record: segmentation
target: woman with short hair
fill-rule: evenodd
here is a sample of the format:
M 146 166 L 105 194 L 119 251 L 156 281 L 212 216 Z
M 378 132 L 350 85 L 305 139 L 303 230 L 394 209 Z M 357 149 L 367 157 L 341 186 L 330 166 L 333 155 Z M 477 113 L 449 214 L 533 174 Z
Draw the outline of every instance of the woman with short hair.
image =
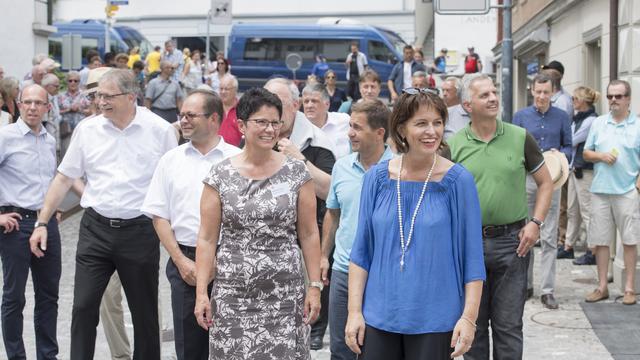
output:
M 196 251 L 196 265 L 197 283 L 195 315 L 200 325 L 210 331 L 210 359 L 268 359 L 291 360 L 310 359 L 309 326 L 317 318 L 320 308 L 320 293 L 323 286 L 320 279 L 320 244 L 316 216 L 316 200 L 313 182 L 303 161 L 291 158 L 273 150 L 282 124 L 282 104 L 278 97 L 264 89 L 254 88 L 247 91 L 237 105 L 238 126 L 245 137 L 245 146 L 241 153 L 214 166 L 204 181 L 205 185 L 201 200 L 201 222 Z M 309 287 L 305 290 L 303 263 L 310 280 Z M 214 282 L 210 301 L 206 289 L 212 277 Z

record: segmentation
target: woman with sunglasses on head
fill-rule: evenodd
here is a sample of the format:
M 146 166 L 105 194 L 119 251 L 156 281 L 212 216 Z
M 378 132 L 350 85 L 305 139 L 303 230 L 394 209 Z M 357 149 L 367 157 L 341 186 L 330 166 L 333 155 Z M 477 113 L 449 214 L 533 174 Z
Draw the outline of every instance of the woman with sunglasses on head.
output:
M 485 272 L 482 243 L 480 206 L 473 177 L 467 170 L 439 155 L 446 146 L 443 142 L 444 127 L 447 119 L 447 107 L 433 89 L 404 89 L 393 111 L 390 123 L 390 134 L 400 156 L 380 163 L 366 173 L 363 184 L 357 232 L 351 252 L 349 275 L 348 317 L 345 335 L 346 344 L 363 359 L 447 359 L 461 355 L 468 351 L 473 341 Z
M 254 88 L 247 91 L 237 104 L 238 125 L 245 138 L 245 146 L 241 153 L 214 166 L 204 181 L 205 185 L 201 199 L 201 222 L 196 251 L 196 270 L 197 278 L 195 315 L 200 326 L 210 331 L 210 359 L 274 359 L 291 360 L 310 359 L 309 324 L 316 320 L 320 309 L 320 244 L 316 218 L 316 200 L 313 182 L 304 162 L 291 158 L 272 150 L 277 141 L 282 124 L 282 104 L 277 96 L 262 88 Z M 206 290 L 212 276 L 213 284 L 211 304 Z M 303 263 L 310 282 L 305 291 Z
M 331 112 L 337 112 L 343 102 L 348 100 L 345 92 L 341 89 L 337 87 L 337 77 L 336 73 L 332 70 L 327 70 L 324 75 L 324 82 L 328 93 L 330 97 L 330 105 L 328 111 Z
M 580 86 L 574 90 L 572 98 L 574 113 L 571 126 L 572 134 L 572 160 L 570 164 L 571 170 L 568 181 L 567 202 L 567 229 L 565 242 L 563 247 L 559 247 L 557 255 L 559 259 L 565 258 L 574 259 L 574 254 L 573 246 L 580 237 L 582 222 L 588 230 L 590 217 L 591 199 L 590 189 L 593 178 L 593 163 L 585 161 L 583 155 L 584 146 L 593 121 L 598 117 L 594 105 L 600 99 L 600 93 L 586 86 Z M 575 265 L 595 265 L 595 255 L 591 248 L 585 254 L 574 261 Z

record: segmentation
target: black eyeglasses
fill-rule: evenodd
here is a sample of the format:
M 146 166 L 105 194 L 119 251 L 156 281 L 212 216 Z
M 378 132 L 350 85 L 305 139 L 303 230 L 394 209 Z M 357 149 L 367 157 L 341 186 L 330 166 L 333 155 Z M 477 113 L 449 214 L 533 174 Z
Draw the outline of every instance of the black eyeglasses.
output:
M 185 118 L 190 121 L 198 117 L 204 117 L 206 118 L 210 116 L 210 114 L 202 113 L 180 113 L 179 116 L 180 119 Z
M 97 93 L 96 91 L 95 96 L 96 98 L 100 100 L 101 99 L 108 102 L 112 101 L 115 97 L 129 94 L 130 93 L 126 92 L 110 95 L 111 94 Z
M 402 90 L 402 92 L 411 95 L 416 95 L 420 93 L 430 94 L 438 96 L 440 92 L 437 88 L 420 88 L 413 87 L 409 88 L 406 88 Z
M 270 124 L 274 130 L 276 130 L 280 129 L 283 124 L 283 121 L 271 121 L 264 119 L 249 119 L 246 121 L 250 121 L 255 122 L 258 127 L 262 129 L 267 129 Z
M 629 96 L 625 94 L 609 94 L 605 97 L 609 100 L 611 100 L 615 98 L 616 100 L 620 100 L 625 97 Z

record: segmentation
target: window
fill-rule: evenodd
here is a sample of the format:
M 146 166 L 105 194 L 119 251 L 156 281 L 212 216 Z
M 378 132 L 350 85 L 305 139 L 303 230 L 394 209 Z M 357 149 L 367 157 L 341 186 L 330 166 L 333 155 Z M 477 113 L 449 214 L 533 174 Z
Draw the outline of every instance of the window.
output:
M 377 41 L 369 41 L 368 43 L 369 59 L 384 62 L 389 64 L 393 64 L 397 62 L 395 55 L 391 51 L 384 43 Z
M 319 53 L 325 56 L 327 62 L 338 62 L 342 63 L 346 61 L 346 57 L 350 50 L 350 45 L 354 40 L 320 40 Z
M 90 50 L 97 50 L 98 48 L 98 40 L 95 38 L 82 38 L 81 44 L 82 48 L 81 52 L 82 54 L 82 59 L 86 59 L 87 52 Z
M 289 53 L 297 53 L 302 56 L 303 61 L 315 61 L 314 58 L 318 50 L 318 43 L 316 40 L 300 39 L 272 39 L 252 38 L 247 40 L 245 47 L 244 60 L 251 60 L 278 61 L 284 61 Z
M 55 38 L 51 37 L 50 39 L 49 37 L 49 56 L 55 59 L 61 59 L 62 57 L 62 38 Z

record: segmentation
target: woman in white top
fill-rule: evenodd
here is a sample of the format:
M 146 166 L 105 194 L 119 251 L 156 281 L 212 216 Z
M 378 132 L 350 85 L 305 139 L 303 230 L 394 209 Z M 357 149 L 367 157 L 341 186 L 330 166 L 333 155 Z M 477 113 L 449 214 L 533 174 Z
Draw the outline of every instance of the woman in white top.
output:
M 196 49 L 191 54 L 189 59 L 185 64 L 183 72 L 183 83 L 186 91 L 188 92 L 196 88 L 203 83 L 202 78 L 203 75 L 202 70 L 201 55 L 200 51 Z
M 209 75 L 209 84 L 219 95 L 220 86 L 220 82 L 223 77 L 229 72 L 229 65 L 228 61 L 224 58 L 221 57 L 217 59 L 217 63 L 216 70 Z
M 2 111 L 0 110 L 0 127 L 7 125 L 10 123 L 11 123 L 11 114 L 7 113 L 9 112 Z M 0 108 L 3 106 L 4 106 L 4 101 L 1 95 L 0 98 Z

